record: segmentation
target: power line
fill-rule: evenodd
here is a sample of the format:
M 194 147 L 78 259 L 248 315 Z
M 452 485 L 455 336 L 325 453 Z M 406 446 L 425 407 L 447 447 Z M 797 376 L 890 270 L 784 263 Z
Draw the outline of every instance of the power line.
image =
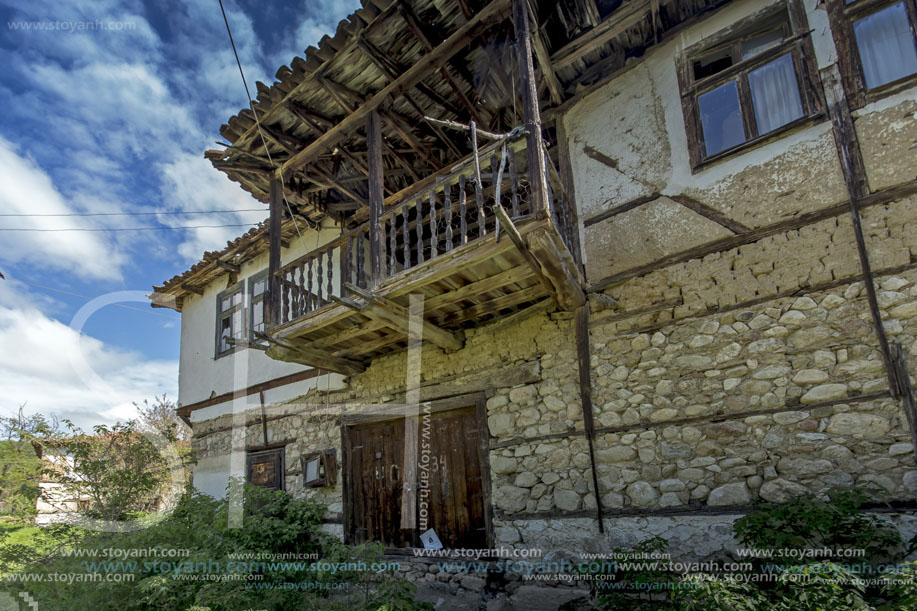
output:
M 132 212 L 110 213 L 75 213 L 21 214 L 0 214 L 0 217 L 84 217 L 107 216 L 145 216 L 199 214 L 233 213 L 240 212 L 265 212 L 264 208 L 258 209 L 222 210 L 190 211 L 172 211 L 150 212 Z
M 261 124 L 259 115 L 254 105 L 247 83 L 239 56 L 235 45 L 227 15 L 223 4 L 223 0 L 218 0 L 228 35 L 246 93 L 249 102 L 249 106 L 253 114 L 256 126 L 262 142 L 264 149 L 272 168 L 276 169 L 276 165 L 273 161 Z M 301 244 L 306 246 L 299 228 L 298 223 L 290 205 L 281 188 L 281 197 L 292 219 Z
M 87 300 L 91 300 L 95 298 L 87 296 L 59 289 L 29 282 L 23 280 L 15 279 L 16 282 L 32 287 L 63 294 Z M 115 303 L 109 305 L 140 312 L 150 315 L 169 319 L 175 321 L 181 320 L 180 317 L 162 314 L 148 310 L 123 304 Z
M 166 226 L 152 227 L 101 228 L 55 228 L 51 229 L 33 228 L 0 228 L 0 231 L 41 232 L 65 232 L 72 231 L 95 232 L 141 231 L 168 230 L 175 230 L 207 228 L 246 227 L 251 227 L 253 223 L 247 223 L 243 224 L 202 225 L 190 226 L 180 226 L 170 227 Z

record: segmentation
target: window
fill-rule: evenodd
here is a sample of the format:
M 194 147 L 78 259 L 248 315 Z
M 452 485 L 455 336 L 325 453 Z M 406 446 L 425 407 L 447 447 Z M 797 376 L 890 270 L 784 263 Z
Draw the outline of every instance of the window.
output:
M 240 282 L 218 295 L 217 300 L 216 357 L 218 357 L 231 352 L 244 341 L 244 318 L 243 289 L 244 283 Z
M 284 447 L 279 448 L 247 452 L 247 481 L 251 484 L 275 490 L 284 490 L 284 462 L 285 454 Z
M 749 146 L 821 115 L 822 106 L 816 87 L 809 39 L 804 24 L 792 28 L 786 9 L 755 22 L 751 27 L 740 26 L 737 31 L 716 36 L 687 51 L 680 61 L 679 74 L 692 165 L 695 169 L 702 164 Z
M 249 307 L 249 333 L 248 338 L 250 343 L 263 346 L 267 343 L 256 335 L 256 333 L 266 333 L 265 324 L 265 299 L 267 288 L 267 269 L 248 279 Z
M 337 480 L 337 472 L 336 455 L 335 450 L 331 449 L 313 453 L 308 455 L 304 455 L 301 459 L 302 463 L 303 483 L 305 487 L 315 487 L 334 486 Z
M 217 358 L 232 353 L 238 348 L 254 346 L 262 349 L 267 347 L 267 343 L 255 333 L 266 333 L 265 318 L 265 310 L 268 275 L 266 269 L 258 273 L 220 293 L 217 297 L 216 345 L 215 354 Z
M 917 20 L 917 9 L 913 0 L 831 0 L 829 7 L 833 31 L 839 54 L 839 63 L 846 91 L 852 107 L 857 108 L 863 105 L 872 97 L 896 90 L 899 85 L 909 85 L 917 75 L 917 36 L 914 31 Z

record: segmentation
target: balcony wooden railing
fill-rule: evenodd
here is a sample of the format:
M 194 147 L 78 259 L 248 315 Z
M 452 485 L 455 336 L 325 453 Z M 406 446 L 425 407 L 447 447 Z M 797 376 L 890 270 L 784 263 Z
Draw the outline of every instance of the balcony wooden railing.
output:
M 280 315 L 274 328 L 284 326 L 349 295 L 347 284 L 373 291 L 381 284 L 463 246 L 500 232 L 500 224 L 496 212 L 497 203 L 517 225 L 535 217 L 530 196 L 526 132 L 520 128 L 488 144 L 441 175 L 425 182 L 431 184 L 389 203 L 378 217 L 378 274 L 374 279 L 370 263 L 377 254 L 370 238 L 370 220 L 324 245 L 284 265 L 280 270 Z M 553 195 L 558 192 L 559 178 L 546 154 L 548 178 L 548 212 L 569 251 L 573 251 L 573 227 L 566 200 Z

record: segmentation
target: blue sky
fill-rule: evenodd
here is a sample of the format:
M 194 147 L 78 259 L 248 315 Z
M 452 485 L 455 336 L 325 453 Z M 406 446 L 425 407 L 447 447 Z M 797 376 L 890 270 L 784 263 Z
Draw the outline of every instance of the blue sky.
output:
M 247 103 L 217 0 L 67 0 L 0 0 L 0 195 L 0 215 L 68 214 L 181 211 L 168 216 L 0 216 L 0 228 L 58 229 L 67 228 L 102 229 L 153 226 L 252 224 L 266 217 L 265 211 L 191 215 L 194 211 L 264 208 L 203 160 L 203 150 L 216 147 L 220 125 Z M 7 415 L 25 402 L 27 412 L 55 413 L 84 427 L 133 417 L 132 403 L 164 393 L 176 398 L 180 323 L 179 314 L 133 301 L 97 308 L 78 332 L 70 323 L 91 298 L 131 291 L 108 300 L 133 299 L 195 262 L 205 250 L 218 249 L 246 227 L 147 231 L 18 232 L 0 231 L 0 293 L 0 414 Z M 228 16 L 252 93 L 256 79 L 271 83 L 276 69 L 335 29 L 337 22 L 359 6 L 358 0 L 305 0 L 261 3 L 254 0 L 224 0 Z

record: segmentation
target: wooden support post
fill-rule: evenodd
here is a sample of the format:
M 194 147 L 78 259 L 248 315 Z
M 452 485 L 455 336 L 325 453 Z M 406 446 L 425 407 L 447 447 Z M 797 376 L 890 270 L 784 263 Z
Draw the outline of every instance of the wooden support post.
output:
M 384 204 L 384 196 L 383 187 L 384 183 L 380 118 L 378 112 L 374 111 L 367 116 L 366 133 L 368 149 L 369 177 L 369 217 L 371 282 L 374 287 L 383 279 L 382 260 L 384 228 L 380 223 L 380 218 Z
M 580 394 L 584 423 L 584 432 L 587 440 L 592 474 L 592 479 L 596 504 L 596 514 L 600 533 L 604 533 L 603 512 L 600 489 L 599 490 L 594 448 L 595 431 L 593 413 L 591 377 L 591 354 L 589 330 L 589 316 L 590 312 L 589 303 L 577 307 L 575 319 L 575 330 L 579 376 Z
M 366 304 L 362 305 L 340 302 L 351 307 L 357 306 L 362 314 L 376 321 L 383 322 L 391 328 L 405 334 L 409 334 L 409 326 L 410 314 L 408 309 L 386 298 L 352 285 L 345 283 L 345 287 L 352 293 L 364 299 Z M 427 321 L 422 321 L 423 339 L 432 343 L 448 351 L 455 351 L 461 349 L 464 345 L 464 336 L 462 332 L 453 333 L 440 328 Z
M 269 227 L 269 254 L 268 277 L 268 302 L 266 326 L 268 330 L 281 324 L 281 281 L 279 274 L 282 265 L 281 260 L 281 244 L 283 193 L 282 184 L 276 175 L 271 177 L 270 186 Z
M 537 86 L 532 57 L 532 45 L 529 25 L 527 0 L 513 0 L 513 16 L 519 65 L 522 76 L 522 92 L 523 114 L 527 130 L 527 150 L 529 179 L 533 212 L 538 219 L 548 218 L 550 214 L 547 192 L 546 166 L 541 134 L 541 124 Z

